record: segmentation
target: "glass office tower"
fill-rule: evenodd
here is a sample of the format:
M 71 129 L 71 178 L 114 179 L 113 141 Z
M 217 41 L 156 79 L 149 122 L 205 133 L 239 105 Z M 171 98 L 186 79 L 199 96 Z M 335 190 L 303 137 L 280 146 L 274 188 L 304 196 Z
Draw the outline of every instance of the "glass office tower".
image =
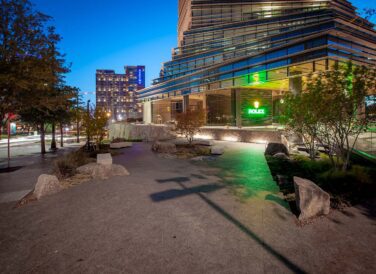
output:
M 304 89 L 308 73 L 329 70 L 335 62 L 350 60 L 357 64 L 376 65 L 376 33 L 371 23 L 357 15 L 355 8 L 346 0 L 324 0 L 280 1 L 246 0 L 239 1 L 223 0 L 179 0 L 178 47 L 173 50 L 172 60 L 164 63 L 159 78 L 155 79 L 151 87 L 138 91 L 138 97 L 144 105 L 144 122 L 165 123 L 174 120 L 176 114 L 188 108 L 205 109 L 207 125 L 230 126 L 267 126 L 278 122 L 284 102 L 283 97 L 288 92 L 298 92 Z

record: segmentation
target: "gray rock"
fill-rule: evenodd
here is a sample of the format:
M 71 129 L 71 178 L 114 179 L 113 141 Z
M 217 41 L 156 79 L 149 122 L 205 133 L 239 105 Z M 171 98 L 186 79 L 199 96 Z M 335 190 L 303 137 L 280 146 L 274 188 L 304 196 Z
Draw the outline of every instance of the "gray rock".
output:
M 205 157 L 203 156 L 199 156 L 191 158 L 192 161 L 201 161 L 205 160 Z
M 179 158 L 176 156 L 178 155 L 166 153 L 158 153 L 158 155 L 156 155 L 160 158 L 167 159 L 175 159 Z
M 224 152 L 224 148 L 221 146 L 215 146 L 211 147 L 211 154 L 214 155 L 222 155 Z
M 316 216 L 329 214 L 330 208 L 330 195 L 314 183 L 312 181 L 298 177 L 294 177 L 294 182 L 296 201 L 297 206 L 300 212 L 299 220 L 305 220 Z
M 286 146 L 281 143 L 269 143 L 265 151 L 265 155 L 269 155 L 272 156 L 278 153 L 284 153 L 285 155 L 289 155 L 289 153 L 286 147 Z
M 92 176 L 94 170 L 97 168 L 98 164 L 96 163 L 90 163 L 79 167 L 76 169 L 77 173 L 82 174 L 88 175 Z
M 280 152 L 273 155 L 274 159 L 275 158 L 288 160 L 290 158 L 284 153 Z
M 97 164 L 107 165 L 111 165 L 112 163 L 112 157 L 110 153 L 107 153 L 103 154 L 97 154 Z
M 38 180 L 35 187 L 34 192 L 33 192 L 37 199 L 40 199 L 41 197 L 49 195 L 54 194 L 62 190 L 62 187 L 57 177 L 55 176 L 43 174 L 38 177 Z
M 214 145 L 214 141 L 213 140 L 205 139 L 196 139 L 198 140 L 194 140 L 193 143 L 193 144 L 198 145 L 208 146 L 212 146 Z
M 132 147 L 132 142 L 119 142 L 115 143 L 111 143 L 110 146 L 111 149 L 119 149 L 123 148 Z
M 92 177 L 94 179 L 98 179 L 103 180 L 108 179 L 111 175 L 111 173 L 112 165 L 105 165 L 94 163 L 91 163 L 87 164 L 76 169 L 77 173 L 88 175 Z
M 89 175 L 90 176 L 94 179 L 105 180 L 111 177 L 112 176 L 125 176 L 129 175 L 129 173 L 126 168 L 120 165 L 113 164 L 111 165 L 105 165 L 94 163 L 90 163 L 88 164 L 77 168 L 77 172 L 81 174 Z
M 111 175 L 114 176 L 126 176 L 130 175 L 130 174 L 126 168 L 121 165 L 119 165 L 113 164 L 111 167 Z
M 177 152 L 176 145 L 174 143 L 166 142 L 158 142 L 158 141 L 154 143 L 152 147 L 152 150 L 159 153 L 175 153 Z
M 192 160 L 190 161 L 212 161 L 216 160 L 216 157 L 210 156 L 198 156 L 190 159 Z
M 105 180 L 111 177 L 111 175 L 112 165 L 106 165 L 98 164 L 96 168 L 93 170 L 92 177 L 93 179 L 104 180 Z

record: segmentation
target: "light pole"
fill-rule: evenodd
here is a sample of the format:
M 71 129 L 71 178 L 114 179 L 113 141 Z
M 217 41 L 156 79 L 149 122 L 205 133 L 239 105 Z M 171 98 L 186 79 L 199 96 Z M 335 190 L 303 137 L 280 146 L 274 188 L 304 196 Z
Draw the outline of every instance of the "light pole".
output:
M 90 130 L 88 130 L 88 125 L 89 127 L 88 123 L 86 126 L 87 134 L 87 149 L 89 152 L 90 148 Z M 89 121 L 90 119 L 90 98 L 87 102 L 87 123 L 91 122 Z
M 77 102 L 76 117 L 77 135 L 77 139 L 76 142 L 78 143 L 80 142 L 80 138 L 79 134 L 80 136 L 79 121 L 79 93 L 77 89 L 76 98 Z

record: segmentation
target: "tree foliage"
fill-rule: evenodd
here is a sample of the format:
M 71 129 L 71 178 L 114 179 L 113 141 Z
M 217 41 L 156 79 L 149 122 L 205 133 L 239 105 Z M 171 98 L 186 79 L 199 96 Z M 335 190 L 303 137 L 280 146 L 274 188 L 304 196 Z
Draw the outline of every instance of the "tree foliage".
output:
M 286 110 L 287 126 L 289 128 L 302 137 L 309 148 L 310 148 L 312 159 L 315 152 L 315 142 L 319 142 L 326 148 L 333 165 L 337 168 L 347 169 L 349 166 L 350 155 L 360 134 L 366 130 L 370 120 L 365 111 L 365 97 L 370 94 L 374 94 L 376 90 L 376 69 L 362 66 L 355 66 L 350 62 L 342 65 L 338 63 L 329 71 L 310 76 L 305 90 L 301 93 L 294 95 L 289 95 L 286 101 L 287 106 Z
M 107 113 L 100 108 L 96 108 L 94 109 L 92 108 L 84 114 L 83 125 L 85 129 L 88 142 L 92 139 L 94 139 L 98 147 L 103 140 L 105 136 L 106 131 L 105 128 L 109 118 L 107 117 Z
M 58 48 L 61 37 L 55 32 L 55 28 L 49 25 L 50 17 L 34 10 L 30 0 L 0 0 L 1 5 L 0 12 L 0 117 L 4 117 L 6 113 L 10 112 L 19 114 L 22 120 L 31 124 L 38 128 L 41 133 L 41 152 L 45 153 L 44 142 L 44 131 L 47 123 L 56 123 L 69 120 L 69 112 L 77 90 L 65 85 L 64 75 L 69 72 L 69 68 L 66 64 L 65 58 Z

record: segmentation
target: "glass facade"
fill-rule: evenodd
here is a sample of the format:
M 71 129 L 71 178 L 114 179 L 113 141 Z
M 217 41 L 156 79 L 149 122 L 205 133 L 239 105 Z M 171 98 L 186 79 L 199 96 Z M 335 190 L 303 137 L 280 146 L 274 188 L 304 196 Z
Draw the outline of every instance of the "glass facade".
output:
M 207 125 L 256 126 L 266 126 L 281 121 L 279 116 L 283 108 L 283 96 L 288 92 L 298 92 L 304 89 L 307 75 L 313 72 L 325 71 L 331 68 L 335 62 L 352 59 L 354 63 L 376 65 L 376 33 L 371 23 L 357 15 L 355 8 L 346 0 L 281 1 L 244 0 L 240 1 L 222 0 L 179 0 L 178 47 L 173 50 L 171 60 L 163 64 L 159 78 L 155 79 L 151 87 L 138 91 L 138 97 L 141 102 L 152 102 L 151 121 L 161 123 L 173 121 L 176 111 L 184 111 L 185 107 L 205 109 Z

